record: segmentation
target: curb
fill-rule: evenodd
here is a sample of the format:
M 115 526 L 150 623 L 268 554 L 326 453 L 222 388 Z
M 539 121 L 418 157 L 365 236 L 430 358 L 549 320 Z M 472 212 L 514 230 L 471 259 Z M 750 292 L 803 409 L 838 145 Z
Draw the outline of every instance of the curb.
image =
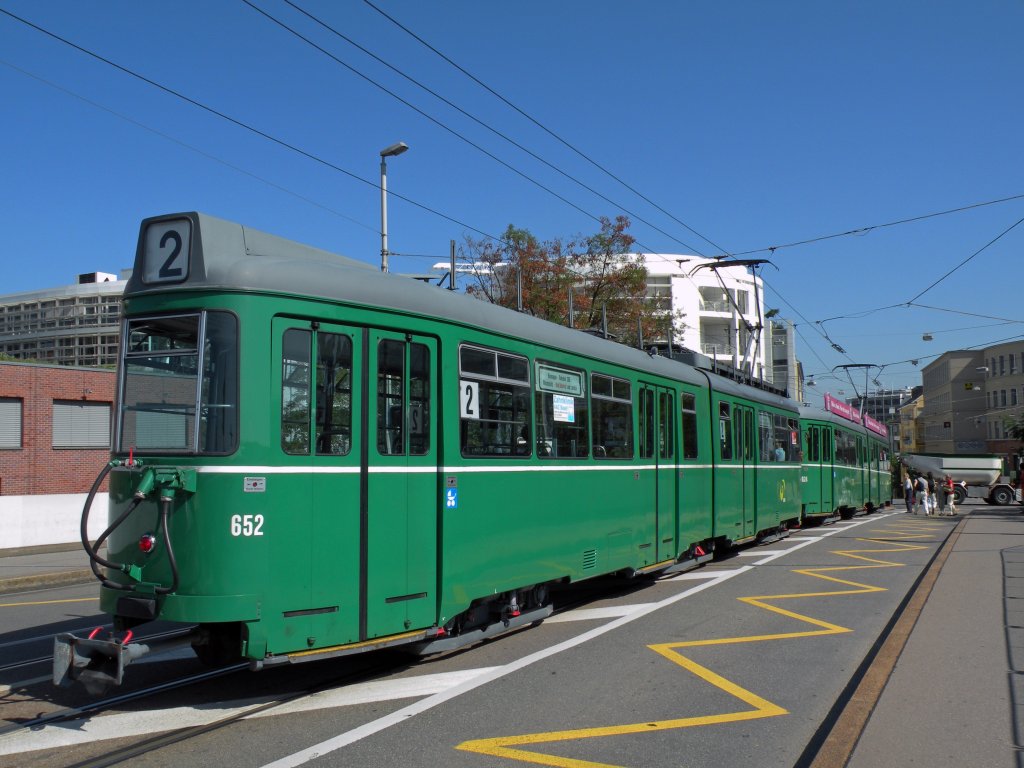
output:
M 45 573 L 27 576 L 9 578 L 0 580 L 0 594 L 8 594 L 16 592 L 21 592 L 44 588 L 88 583 L 95 580 L 94 574 L 88 569 L 70 571 Z

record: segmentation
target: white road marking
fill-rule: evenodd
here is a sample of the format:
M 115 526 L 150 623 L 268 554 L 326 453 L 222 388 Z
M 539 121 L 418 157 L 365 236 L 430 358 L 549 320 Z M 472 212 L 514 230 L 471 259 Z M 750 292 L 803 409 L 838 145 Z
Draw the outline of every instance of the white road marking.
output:
M 702 569 L 683 573 L 675 576 L 671 576 L 657 582 L 658 583 L 669 583 L 680 580 L 695 580 L 729 578 L 749 570 L 750 566 L 745 566 L 737 569 L 728 569 L 716 570 Z
M 586 609 L 576 609 L 545 619 L 544 623 L 548 624 L 611 618 L 617 618 L 648 607 L 650 603 L 645 604 L 623 605 L 617 605 Z
M 257 708 L 273 698 L 261 698 L 87 718 L 44 726 L 41 730 L 15 733 L 0 741 L 0 755 L 71 746 L 102 740 L 152 735 L 165 731 L 204 725 Z M 495 666 L 350 685 L 304 697 L 277 708 L 252 715 L 262 717 L 406 698 L 430 696 L 494 671 Z
M 384 730 L 469 692 L 538 662 L 580 645 L 674 603 L 682 600 L 717 584 L 720 579 L 703 583 L 673 595 L 611 622 L 592 629 L 576 637 L 526 656 L 454 687 L 413 703 L 388 715 L 341 734 L 293 754 L 267 764 L 262 768 L 294 768 Z M 736 569 L 737 574 L 745 572 L 751 568 Z

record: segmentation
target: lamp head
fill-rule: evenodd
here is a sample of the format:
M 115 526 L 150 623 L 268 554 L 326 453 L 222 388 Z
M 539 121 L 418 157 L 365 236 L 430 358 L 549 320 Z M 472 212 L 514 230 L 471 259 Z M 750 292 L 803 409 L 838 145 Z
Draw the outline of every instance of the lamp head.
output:
M 401 154 L 408 150 L 408 145 L 403 142 L 399 142 L 380 151 L 380 156 L 383 158 L 396 156 Z

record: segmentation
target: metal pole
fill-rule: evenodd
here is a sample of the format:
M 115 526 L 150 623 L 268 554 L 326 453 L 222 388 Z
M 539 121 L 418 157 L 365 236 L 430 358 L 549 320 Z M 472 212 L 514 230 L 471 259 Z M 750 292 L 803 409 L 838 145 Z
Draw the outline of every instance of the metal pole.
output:
M 456 290 L 456 252 L 455 241 L 453 238 L 450 242 L 450 267 L 449 290 L 453 291 Z
M 385 157 L 382 153 L 381 158 L 380 172 L 381 208 L 381 271 L 385 273 L 388 272 L 388 254 L 387 231 L 387 204 L 386 181 L 386 162 Z
M 408 150 L 408 146 L 403 142 L 399 142 L 380 151 L 381 163 L 380 170 L 381 180 L 380 184 L 381 196 L 381 272 L 388 272 L 388 257 L 389 253 L 387 239 L 387 200 L 386 177 L 386 157 L 399 155 Z

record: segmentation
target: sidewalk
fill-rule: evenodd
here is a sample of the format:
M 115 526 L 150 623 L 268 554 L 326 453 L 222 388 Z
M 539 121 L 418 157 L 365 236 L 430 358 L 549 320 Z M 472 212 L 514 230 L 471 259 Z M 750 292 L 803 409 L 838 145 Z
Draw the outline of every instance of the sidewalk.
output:
M 89 562 L 81 543 L 59 545 L 0 550 L 0 594 L 82 583 L 94 582 L 95 578 L 89 567 Z
M 1024 516 L 1020 505 L 1002 507 L 974 504 L 961 508 L 965 515 L 935 562 L 945 558 L 917 618 L 846 765 L 850 768 L 875 768 L 883 766 L 1018 768 L 1020 716 L 1019 708 L 1024 688 L 1021 678 L 1024 667 Z

